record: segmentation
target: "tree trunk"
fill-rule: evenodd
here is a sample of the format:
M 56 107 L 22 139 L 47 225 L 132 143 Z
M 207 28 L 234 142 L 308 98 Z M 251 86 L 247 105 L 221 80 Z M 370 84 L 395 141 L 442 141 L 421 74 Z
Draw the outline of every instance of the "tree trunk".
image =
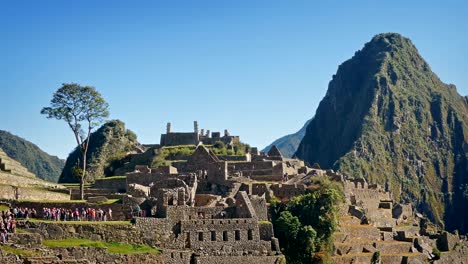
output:
M 82 174 L 80 178 L 80 200 L 84 200 L 84 187 L 85 183 L 86 169 L 86 153 L 82 153 L 83 159 Z
M 81 142 L 81 146 L 83 161 L 82 173 L 80 181 L 80 200 L 84 200 L 84 187 L 86 178 L 86 174 L 87 160 L 86 160 L 89 144 L 91 133 L 91 122 L 92 121 L 88 120 L 88 126 L 87 137 L 85 141 L 83 142 Z

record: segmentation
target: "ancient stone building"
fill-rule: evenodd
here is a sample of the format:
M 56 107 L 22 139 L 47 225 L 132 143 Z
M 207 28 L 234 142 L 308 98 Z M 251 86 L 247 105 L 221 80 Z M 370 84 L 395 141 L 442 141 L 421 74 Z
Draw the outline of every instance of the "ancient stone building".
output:
M 194 132 L 172 132 L 171 127 L 171 123 L 167 124 L 166 134 L 161 134 L 160 145 L 163 146 L 190 145 L 196 145 L 200 142 L 206 145 L 211 145 L 219 141 L 220 141 L 227 145 L 231 145 L 236 144 L 241 142 L 239 136 L 231 136 L 227 129 L 225 131 L 222 137 L 220 132 L 214 132 L 210 133 L 209 129 L 205 134 L 205 129 L 199 130 L 197 121 L 194 121 Z

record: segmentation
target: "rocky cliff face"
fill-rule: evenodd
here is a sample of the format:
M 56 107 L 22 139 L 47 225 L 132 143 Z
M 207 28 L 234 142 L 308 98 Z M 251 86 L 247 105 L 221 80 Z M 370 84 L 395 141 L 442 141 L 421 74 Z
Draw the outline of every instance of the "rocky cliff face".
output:
M 454 85 L 446 85 L 433 73 L 410 40 L 399 34 L 378 34 L 350 59 L 341 65 L 329 84 L 327 94 L 321 102 L 314 117 L 308 126 L 304 137 L 298 148 L 296 155 L 311 164 L 317 162 L 323 167 L 328 168 L 332 167 L 350 176 L 363 177 L 380 184 L 389 183 L 394 194 L 400 200 L 414 202 L 419 210 L 426 214 L 437 223 L 445 223 L 449 230 L 458 229 L 463 232 L 468 232 L 468 104 L 466 99 L 458 94 Z
M 113 175 L 114 170 L 112 166 L 115 161 L 118 161 L 125 157 L 128 153 L 133 152 L 138 150 L 139 143 L 137 141 L 136 135 L 131 131 L 125 128 L 125 124 L 121 121 L 117 120 L 113 120 L 104 124 L 97 130 L 90 135 L 90 144 L 87 156 L 88 168 L 88 181 L 92 181 L 97 178 Z M 65 166 L 59 180 L 60 183 L 69 183 L 78 182 L 78 178 L 73 175 L 72 171 L 74 167 L 80 164 L 81 154 L 80 150 L 76 148 L 69 156 L 66 161 Z
M 307 127 L 311 120 L 308 120 L 300 130 L 295 133 L 284 136 L 276 140 L 262 150 L 263 152 L 268 153 L 272 146 L 276 146 L 280 150 L 284 157 L 288 157 L 289 158 L 293 157 L 297 149 L 305 134 L 306 130 Z
M 55 156 L 52 156 L 43 151 L 36 145 L 22 138 L 5 131 L 0 130 L 0 148 L 11 158 L 19 162 L 31 172 L 40 178 L 48 181 L 57 182 L 64 165 L 64 161 Z

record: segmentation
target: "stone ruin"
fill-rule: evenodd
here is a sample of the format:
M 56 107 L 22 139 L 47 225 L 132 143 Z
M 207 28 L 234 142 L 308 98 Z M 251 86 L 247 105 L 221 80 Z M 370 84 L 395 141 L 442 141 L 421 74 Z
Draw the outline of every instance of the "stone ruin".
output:
M 248 263 L 280 263 L 284 259 L 269 219 L 267 203 L 272 197 L 285 201 L 314 189 L 316 179 L 325 178 L 343 183 L 346 201 L 342 206 L 338 232 L 334 236 L 333 263 L 370 263 L 378 251 L 381 263 L 425 263 L 429 261 L 437 262 L 432 249 L 436 247 L 452 254 L 443 254 L 440 263 L 467 263 L 468 247 L 466 241 L 457 236 L 430 228 L 426 219 L 416 213 L 411 205 L 396 203 L 388 189 L 361 179 L 352 179 L 333 171 L 307 167 L 302 160 L 285 158 L 275 145 L 266 154 L 254 148 L 242 160 L 230 160 L 218 155 L 202 144 L 211 144 L 220 140 L 228 144 L 240 140 L 225 130 L 223 136 L 218 132 L 199 130 L 198 123 L 194 121 L 194 133 L 173 133 L 168 122 L 166 134 L 161 135 L 161 146 L 193 144 L 197 146 L 192 155 L 184 162 L 175 162 L 169 165 L 152 168 L 145 165 L 138 165 L 124 177 L 96 181 L 91 189 L 86 189 L 86 198 L 90 200 L 120 199 L 122 204 L 102 205 L 103 209 L 109 207 L 115 212 L 115 220 L 133 218 L 133 225 L 88 225 L 78 228 L 66 224 L 42 223 L 31 223 L 26 227 L 30 234 L 13 234 L 12 239 L 16 245 L 31 247 L 37 246 L 44 239 L 89 238 L 111 242 L 122 242 L 151 245 L 162 249 L 162 255 L 148 257 L 152 261 L 144 263 L 231 263 L 237 261 Z M 117 263 L 142 262 L 137 256 L 124 260 L 92 250 L 72 249 L 43 252 L 43 258 L 31 259 L 30 263 L 68 263 L 73 259 L 77 263 L 90 263 L 79 259 L 85 255 L 92 259 L 101 258 L 101 262 Z M 35 207 L 44 205 L 22 203 L 22 206 Z M 8 258 L 1 253 L 0 260 Z M 74 207 L 81 205 L 69 204 Z
M 197 145 L 201 142 L 206 145 L 211 145 L 219 141 L 223 142 L 224 144 L 229 145 L 236 144 L 240 142 L 239 136 L 231 136 L 227 129 L 224 130 L 224 134 L 222 137 L 220 132 L 212 132 L 211 134 L 209 129 L 205 134 L 205 129 L 199 130 L 198 122 L 194 121 L 194 132 L 172 132 L 171 127 L 171 123 L 167 123 L 166 134 L 161 134 L 160 145 L 163 146 L 192 145 Z
M 344 188 L 346 202 L 342 206 L 339 223 L 339 230 L 334 235 L 334 249 L 333 263 L 371 263 L 372 259 L 378 257 L 375 261 L 382 263 L 468 263 L 468 241 L 463 237 L 434 229 L 428 232 L 426 228 L 427 219 L 415 212 L 411 204 L 396 203 L 389 191 L 377 184 L 369 184 L 365 179 L 348 179 L 344 176 L 342 180 Z M 437 248 L 443 252 L 439 260 L 433 253 L 433 248 Z

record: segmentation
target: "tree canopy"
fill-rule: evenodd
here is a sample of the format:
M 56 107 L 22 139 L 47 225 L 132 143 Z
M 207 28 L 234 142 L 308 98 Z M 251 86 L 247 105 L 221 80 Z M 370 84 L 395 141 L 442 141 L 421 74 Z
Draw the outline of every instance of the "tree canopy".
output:
M 281 248 L 287 259 L 287 263 L 314 263 L 315 252 L 320 251 L 329 251 L 331 248 L 332 236 L 337 226 L 338 208 L 343 196 L 342 191 L 334 185 L 327 183 L 310 193 L 298 196 L 294 198 L 286 204 L 276 201 L 272 201 L 271 206 L 275 235 L 279 240 Z
M 108 108 L 109 106 L 102 96 L 94 87 L 88 86 L 82 86 L 75 83 L 63 84 L 54 94 L 49 107 L 44 107 L 40 113 L 45 115 L 50 119 L 64 120 L 72 130 L 74 134 L 76 142 L 82 154 L 81 166 L 82 170 L 80 177 L 80 186 L 81 200 L 85 196 L 83 191 L 86 175 L 86 157 L 89 145 L 90 135 L 93 128 L 100 125 L 109 114 Z M 82 128 L 87 128 L 86 131 Z

